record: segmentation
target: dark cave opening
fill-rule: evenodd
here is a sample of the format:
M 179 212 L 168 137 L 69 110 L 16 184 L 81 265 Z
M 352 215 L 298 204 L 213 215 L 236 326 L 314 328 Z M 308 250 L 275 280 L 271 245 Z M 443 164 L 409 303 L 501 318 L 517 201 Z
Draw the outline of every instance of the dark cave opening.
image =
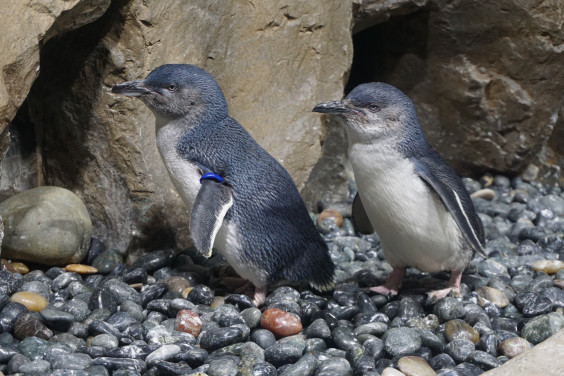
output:
M 427 52 L 427 44 L 429 11 L 424 9 L 407 15 L 392 17 L 387 21 L 365 29 L 353 35 L 353 44 L 354 48 L 353 61 L 348 82 L 345 88 L 345 95 L 349 93 L 353 88 L 362 83 L 378 81 L 389 83 L 407 92 L 425 77 L 425 60 Z

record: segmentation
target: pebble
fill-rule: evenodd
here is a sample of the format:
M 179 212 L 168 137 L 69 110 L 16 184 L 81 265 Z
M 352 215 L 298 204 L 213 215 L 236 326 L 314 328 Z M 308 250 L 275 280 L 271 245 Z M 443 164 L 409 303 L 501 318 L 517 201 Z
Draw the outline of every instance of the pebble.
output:
M 186 298 L 189 301 L 195 304 L 199 304 L 208 305 L 212 304 L 215 296 L 213 291 L 209 287 L 205 285 L 198 285 L 191 289 Z
M 485 188 L 472 193 L 470 196 L 473 200 L 474 199 L 480 198 L 488 201 L 492 201 L 496 196 L 496 192 L 493 189 Z
M 29 273 L 29 269 L 28 266 L 23 263 L 19 262 L 13 262 L 6 260 L 2 259 L 1 261 L 2 267 L 9 271 L 13 273 L 25 274 Z
M 203 331 L 200 335 L 199 340 L 200 346 L 204 349 L 210 352 L 229 345 L 239 342 L 243 341 L 244 338 L 242 329 L 237 327 L 229 327 L 227 328 L 216 328 L 208 330 Z
M 472 341 L 473 343 L 477 343 L 479 339 L 479 333 L 464 321 L 459 319 L 455 319 L 445 323 L 445 335 L 448 341 L 450 342 L 457 339 L 466 339 Z
M 511 359 L 519 355 L 532 347 L 532 344 L 525 339 L 520 337 L 514 337 L 508 339 L 504 341 L 499 344 L 499 351 L 505 356 Z
M 107 274 L 111 272 L 118 264 L 122 262 L 122 257 L 118 254 L 112 250 L 106 250 L 100 254 L 94 259 L 92 263 L 92 267 L 96 268 L 100 274 Z
M 318 226 L 320 226 L 326 221 L 330 221 L 334 223 L 338 228 L 342 227 L 343 221 L 343 217 L 340 212 L 335 209 L 329 208 L 322 211 L 317 218 L 317 222 Z
M 65 270 L 68 272 L 72 272 L 80 274 L 91 274 L 98 273 L 98 269 L 94 267 L 88 265 L 80 264 L 67 264 L 69 265 L 65 266 Z
M 470 355 L 475 349 L 475 345 L 472 341 L 465 339 L 455 339 L 447 344 L 445 347 L 445 353 L 452 357 L 457 363 L 465 362 Z
M 11 296 L 10 301 L 20 303 L 26 307 L 28 311 L 38 312 L 46 308 L 49 303 L 47 299 L 41 295 L 33 292 L 21 291 L 16 293 Z
M 155 363 L 163 361 L 167 361 L 174 358 L 174 357 L 181 352 L 181 348 L 175 344 L 167 344 L 169 345 L 164 345 L 152 352 L 146 357 L 145 361 L 148 366 L 154 365 Z
M 386 352 L 393 356 L 409 354 L 416 352 L 421 346 L 421 339 L 416 329 L 404 327 L 397 328 L 391 328 L 385 333 L 384 346 Z
M 302 357 L 295 363 L 286 368 L 279 376 L 313 376 L 317 368 L 318 362 L 316 358 L 311 354 L 307 354 Z
M 319 361 L 318 368 L 314 376 L 337 376 L 335 375 L 344 376 L 352 376 L 353 372 L 352 368 L 350 364 L 346 359 L 342 358 L 327 358 Z
M 267 348 L 264 353 L 265 360 L 275 366 L 275 367 L 279 367 L 283 365 L 297 362 L 301 357 L 305 348 L 305 344 L 299 343 L 295 343 L 291 342 L 283 343 L 279 342 Z
M 384 368 L 381 374 L 383 376 L 406 376 L 404 373 L 391 367 L 387 367 L 385 368 Z
M 433 308 L 433 312 L 438 318 L 440 322 L 443 322 L 464 317 L 465 313 L 465 309 L 462 303 L 458 299 L 450 297 L 446 297 L 437 301 Z
M 11 332 L 20 316 L 27 312 L 26 307 L 20 303 L 16 302 L 11 302 L 6 304 L 0 312 L 0 333 L 7 332 Z
M 402 373 L 408 376 L 435 376 L 436 372 L 432 369 L 424 358 L 417 356 L 406 356 L 399 359 L 398 363 L 398 367 Z
M 269 308 L 262 313 L 260 324 L 262 328 L 269 330 L 277 337 L 287 337 L 301 332 L 302 326 L 301 321 L 291 314 L 280 309 L 274 308 Z
M 47 340 L 53 336 L 53 331 L 46 327 L 40 319 L 34 315 L 27 313 L 23 313 L 17 320 L 14 325 L 14 333 L 16 337 L 21 340 L 27 337 L 36 337 Z
M 505 294 L 501 291 L 497 289 L 491 287 L 485 286 L 480 286 L 475 291 L 479 297 L 478 304 L 483 307 L 489 302 L 494 304 L 501 308 L 505 307 L 509 304 L 509 300 Z
M 535 317 L 526 323 L 521 332 L 522 337 L 534 345 L 535 345 L 543 341 L 555 333 L 563 327 L 564 327 L 564 316 L 560 313 L 555 312 Z
M 498 367 L 503 363 L 499 359 L 486 352 L 477 350 L 470 353 L 467 359 L 468 362 L 475 365 L 479 367 L 483 370 L 489 370 Z
M 185 332 L 190 334 L 194 336 L 194 337 L 198 337 L 201 331 L 202 327 L 202 322 L 199 315 L 189 310 L 180 310 L 176 316 L 175 326 L 175 330 Z
M 537 271 L 541 271 L 548 274 L 554 274 L 561 270 L 564 270 L 564 261 L 556 260 L 536 260 L 532 265 L 533 270 Z
M 23 284 L 24 280 L 22 275 L 17 273 L 12 273 L 6 270 L 0 270 L 0 293 L 7 295 L 11 295 L 17 292 Z

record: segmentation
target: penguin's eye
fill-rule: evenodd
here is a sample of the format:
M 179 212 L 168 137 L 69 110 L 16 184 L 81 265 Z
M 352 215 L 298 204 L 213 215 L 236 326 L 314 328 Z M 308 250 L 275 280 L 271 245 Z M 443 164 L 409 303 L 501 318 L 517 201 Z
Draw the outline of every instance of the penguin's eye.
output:
M 379 111 L 381 107 L 376 104 L 369 104 L 367 107 L 368 110 L 374 113 Z
M 167 90 L 172 92 L 176 91 L 178 87 L 176 87 L 178 86 L 174 84 L 170 84 L 166 86 L 166 88 Z

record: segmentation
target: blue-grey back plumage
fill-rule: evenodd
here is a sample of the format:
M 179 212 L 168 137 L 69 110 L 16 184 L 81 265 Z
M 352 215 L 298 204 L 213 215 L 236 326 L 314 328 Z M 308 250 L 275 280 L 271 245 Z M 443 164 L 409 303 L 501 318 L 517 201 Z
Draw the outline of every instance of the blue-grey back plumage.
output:
M 406 266 L 414 266 L 426 271 L 452 270 L 451 287 L 458 288 L 462 271 L 476 251 L 483 255 L 484 232 L 471 200 L 461 180 L 432 147 L 428 143 L 421 130 L 414 106 L 410 99 L 398 89 L 385 83 L 370 83 L 357 86 L 344 100 L 318 104 L 313 111 L 340 115 L 344 119 L 349 141 L 349 155 L 357 183 L 359 195 L 353 205 L 353 218 L 356 212 L 368 217 L 373 227 L 380 235 L 385 256 L 395 269 L 385 285 L 373 288 L 376 292 L 397 294 Z M 438 296 L 448 291 L 444 289 Z M 371 226 L 362 226 L 369 230 Z
M 332 285 L 334 266 L 328 254 L 326 245 L 315 228 L 296 187 L 287 171 L 251 137 L 239 123 L 228 115 L 227 106 L 224 96 L 213 77 L 197 66 L 181 64 L 169 64 L 157 68 L 144 80 L 128 82 L 114 87 L 114 92 L 138 97 L 152 110 L 156 117 L 158 147 L 172 180 L 191 213 L 191 230 L 195 244 L 204 255 L 210 256 L 213 243 L 239 274 L 248 279 L 256 286 L 255 303 L 259 304 L 263 301 L 266 284 L 277 280 L 308 281 L 315 287 L 328 288 Z M 204 181 L 198 182 L 204 173 Z

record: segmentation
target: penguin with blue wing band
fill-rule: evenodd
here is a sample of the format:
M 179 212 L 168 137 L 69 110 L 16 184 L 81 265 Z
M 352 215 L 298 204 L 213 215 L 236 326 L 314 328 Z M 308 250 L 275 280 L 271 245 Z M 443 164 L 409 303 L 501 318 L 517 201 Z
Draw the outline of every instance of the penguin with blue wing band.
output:
M 343 100 L 318 104 L 312 111 L 323 113 L 335 114 L 343 119 L 349 142 L 348 156 L 352 166 L 359 194 L 353 202 L 353 221 L 362 224 L 361 233 L 373 229 L 379 236 L 385 257 L 394 269 L 384 285 L 371 288 L 376 292 L 387 295 L 398 294 L 407 266 L 415 267 L 426 272 L 451 271 L 451 277 L 447 289 L 430 292 L 430 299 L 438 299 L 447 295 L 452 290 L 458 292 L 463 271 L 475 253 L 485 256 L 483 227 L 460 178 L 432 148 L 423 135 L 412 101 L 398 89 L 385 83 L 370 83 L 357 86 Z M 372 227 L 366 223 L 367 217 Z
M 172 181 L 190 213 L 190 230 L 196 247 L 204 256 L 209 257 L 214 246 L 239 275 L 255 285 L 253 300 L 257 307 L 264 302 L 268 284 L 279 280 L 306 281 L 319 290 L 332 289 L 335 266 L 331 260 L 325 243 L 317 231 L 288 172 L 252 138 L 239 123 L 228 115 L 227 104 L 220 88 L 211 75 L 196 66 L 183 64 L 168 64 L 156 68 L 143 80 L 127 82 L 114 86 L 112 92 L 138 98 L 151 109 L 156 119 L 157 146 Z

